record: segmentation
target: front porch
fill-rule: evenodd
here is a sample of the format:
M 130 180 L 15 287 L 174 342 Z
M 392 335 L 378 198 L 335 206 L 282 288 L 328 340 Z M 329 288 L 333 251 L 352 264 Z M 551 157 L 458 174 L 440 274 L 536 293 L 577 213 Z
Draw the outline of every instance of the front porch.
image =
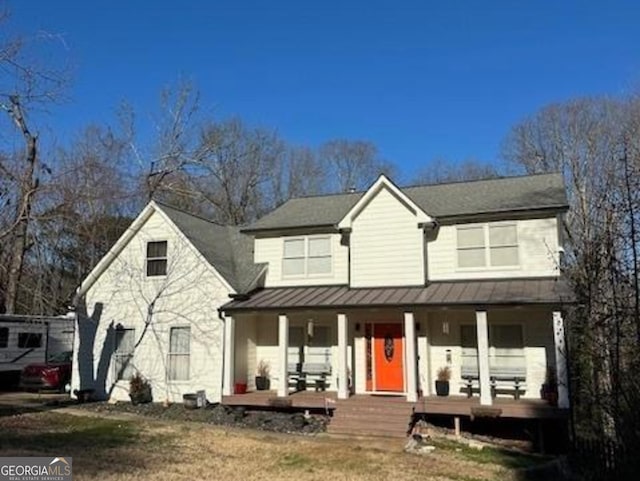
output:
M 233 301 L 225 307 L 225 338 L 223 394 L 225 400 L 235 405 L 280 406 L 321 408 L 335 400 L 344 401 L 367 395 L 371 399 L 383 396 L 415 407 L 418 412 L 474 416 L 478 406 L 495 407 L 494 412 L 501 416 L 520 418 L 562 416 L 562 411 L 568 407 L 563 319 L 553 292 L 554 281 L 479 281 L 437 290 L 429 295 L 431 288 L 347 289 L 341 287 L 292 288 L 264 290 L 246 300 Z M 546 405 L 540 395 L 550 378 L 556 379 L 558 410 Z M 269 365 L 270 392 L 257 392 L 256 367 Z M 434 398 L 436 381 L 443 370 L 448 371 L 451 396 Z

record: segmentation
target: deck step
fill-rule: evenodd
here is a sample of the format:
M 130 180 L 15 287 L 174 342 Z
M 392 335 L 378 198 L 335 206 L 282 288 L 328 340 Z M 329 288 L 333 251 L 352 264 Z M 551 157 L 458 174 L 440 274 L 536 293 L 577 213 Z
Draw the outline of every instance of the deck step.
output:
M 336 401 L 333 417 L 328 426 L 327 432 L 332 435 L 365 437 L 405 437 L 410 423 L 414 405 L 392 398 L 351 398 L 349 399 Z

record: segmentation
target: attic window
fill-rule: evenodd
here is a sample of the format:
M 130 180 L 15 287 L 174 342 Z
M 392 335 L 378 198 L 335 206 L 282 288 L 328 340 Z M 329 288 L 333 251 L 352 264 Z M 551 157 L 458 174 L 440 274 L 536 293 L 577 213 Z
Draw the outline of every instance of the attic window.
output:
M 167 272 L 167 241 L 154 241 L 147 243 L 146 262 L 146 273 L 147 277 L 165 276 Z

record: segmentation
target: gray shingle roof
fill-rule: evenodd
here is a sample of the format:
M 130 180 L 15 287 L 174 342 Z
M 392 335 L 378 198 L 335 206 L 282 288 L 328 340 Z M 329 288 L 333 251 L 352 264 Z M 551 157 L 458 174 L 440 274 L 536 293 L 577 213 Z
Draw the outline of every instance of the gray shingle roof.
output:
M 230 226 L 224 226 L 164 204 L 156 202 L 158 206 L 175 224 L 201 254 L 224 278 L 237 292 L 241 293 L 249 291 L 253 288 L 258 277 L 264 268 L 264 264 L 253 264 L 253 238 L 240 232 L 238 227 Z
M 440 220 L 453 217 L 542 209 L 566 209 L 567 201 L 562 175 L 555 173 L 462 182 L 406 187 L 401 190 L 428 214 Z M 293 198 L 243 230 L 247 232 L 262 230 L 317 226 L 329 226 L 336 225 L 358 201 L 364 193 L 355 193 Z

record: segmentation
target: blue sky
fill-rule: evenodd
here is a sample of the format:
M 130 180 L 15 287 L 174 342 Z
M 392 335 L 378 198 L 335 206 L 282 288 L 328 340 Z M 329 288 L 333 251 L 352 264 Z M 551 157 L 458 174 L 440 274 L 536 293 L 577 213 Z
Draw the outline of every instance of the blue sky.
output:
M 640 6 L 634 1 L 495 0 L 491 1 L 304 1 L 164 1 L 147 2 L 94 0 L 88 1 L 15 0 L 9 3 L 14 28 L 23 32 L 46 31 L 61 34 L 76 72 L 70 101 L 53 112 L 58 136 L 63 138 L 89 122 L 110 121 L 119 102 L 126 98 L 143 116 L 158 106 L 158 91 L 181 77 L 192 79 L 202 91 L 202 106 L 218 118 L 236 114 L 252 124 L 275 128 L 287 141 L 314 146 L 332 138 L 369 139 L 378 145 L 384 157 L 399 164 L 407 176 L 436 156 L 460 161 L 471 156 L 486 161 L 498 161 L 501 143 L 511 125 L 549 103 L 586 95 L 620 95 L 639 89 L 640 75 Z

